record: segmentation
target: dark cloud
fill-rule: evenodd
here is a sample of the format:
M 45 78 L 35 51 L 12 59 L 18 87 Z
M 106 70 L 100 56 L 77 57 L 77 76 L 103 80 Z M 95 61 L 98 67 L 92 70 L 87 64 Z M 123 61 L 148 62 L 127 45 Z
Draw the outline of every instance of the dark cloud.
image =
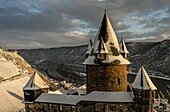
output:
M 0 0 L 0 46 L 7 48 L 29 48 L 48 47 L 52 47 L 66 45 L 78 45 L 88 43 L 88 39 L 94 37 L 100 24 L 105 9 L 107 10 L 109 17 L 118 37 L 118 38 L 123 37 L 127 40 L 136 41 L 156 41 L 168 38 L 170 26 L 169 27 L 170 15 L 170 1 L 168 0 L 109 0 L 46 0 Z

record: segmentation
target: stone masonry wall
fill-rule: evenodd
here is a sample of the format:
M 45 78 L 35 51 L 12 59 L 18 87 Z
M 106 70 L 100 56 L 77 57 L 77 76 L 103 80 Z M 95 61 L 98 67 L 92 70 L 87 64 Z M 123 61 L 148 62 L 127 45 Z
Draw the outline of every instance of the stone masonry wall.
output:
M 89 93 L 93 91 L 104 91 L 121 92 L 126 92 L 127 90 L 127 65 L 120 65 L 116 66 L 106 65 L 87 65 L 86 68 L 87 80 L 86 78 L 87 89 L 87 93 Z

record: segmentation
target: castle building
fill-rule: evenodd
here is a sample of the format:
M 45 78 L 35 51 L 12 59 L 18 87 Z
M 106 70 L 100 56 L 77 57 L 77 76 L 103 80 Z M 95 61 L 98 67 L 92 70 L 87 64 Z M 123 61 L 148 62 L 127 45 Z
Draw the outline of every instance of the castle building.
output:
M 157 89 L 152 82 L 149 77 L 144 68 L 145 67 L 141 67 L 138 72 L 136 77 L 133 83 L 132 84 L 134 95 L 134 101 L 138 103 L 138 104 L 142 104 L 139 107 L 140 109 L 145 111 L 152 112 L 153 110 L 153 105 L 154 101 L 153 103 L 155 96 L 155 92 Z
M 35 72 L 30 78 L 26 85 L 25 85 L 23 89 L 24 93 L 24 101 L 27 102 L 27 101 L 30 102 L 34 101 L 41 93 L 48 93 L 49 86 L 45 83 L 39 75 Z
M 131 63 L 121 55 L 120 50 L 119 44 L 116 36 L 114 32 L 106 12 L 105 12 L 99 31 L 96 36 L 94 40 L 94 42 L 89 55 L 83 64 L 87 65 L 86 66 L 86 74 L 87 82 L 86 80 L 87 88 L 87 93 L 89 93 L 93 91 L 101 91 L 120 92 L 126 92 L 127 90 L 127 65 Z
M 66 95 L 50 94 L 46 91 L 46 87 L 42 87 L 42 91 L 40 88 L 36 89 L 30 89 L 29 81 L 24 89 L 25 99 L 26 111 L 40 111 L 61 112 L 153 112 L 153 106 L 156 88 L 150 79 L 143 66 L 140 68 L 134 81 L 132 84 L 128 84 L 127 79 L 127 65 L 130 64 L 128 57 L 129 52 L 126 47 L 124 40 L 122 38 L 120 44 L 119 44 L 115 33 L 113 29 L 108 16 L 105 11 L 101 25 L 95 38 L 93 44 L 91 41 L 87 52 L 86 53 L 86 59 L 83 64 L 86 65 L 86 79 L 87 95 Z M 33 96 L 31 97 L 27 95 L 28 92 Z
M 123 38 L 121 38 L 120 45 L 120 52 L 122 56 L 126 59 L 128 59 L 128 57 L 129 51 L 127 49 Z

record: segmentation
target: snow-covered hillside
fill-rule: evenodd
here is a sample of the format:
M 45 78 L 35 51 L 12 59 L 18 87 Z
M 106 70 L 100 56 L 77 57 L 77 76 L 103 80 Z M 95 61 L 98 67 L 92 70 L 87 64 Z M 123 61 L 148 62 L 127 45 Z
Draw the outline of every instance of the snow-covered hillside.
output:
M 1 49 L 0 50 L 0 100 L 0 112 L 14 112 L 18 111 L 24 107 L 23 100 L 23 88 L 26 84 L 30 77 L 35 71 L 40 74 L 38 71 L 33 68 L 19 55 L 18 55 L 16 51 L 8 51 Z
M 21 56 L 17 54 L 17 51 L 8 51 L 1 49 L 0 50 L 0 82 L 2 82 L 15 79 L 29 74 L 33 74 L 34 70 Z
M 148 72 L 152 73 L 155 75 L 170 77 L 170 51 L 170 40 L 165 40 L 161 42 L 131 42 L 126 44 L 128 49 L 130 53 L 129 59 L 131 63 L 130 68 L 132 70 L 137 70 L 140 68 L 138 67 L 144 66 Z M 81 45 L 83 46 L 71 47 L 49 48 L 50 49 L 37 49 L 23 50 L 19 50 L 19 54 L 27 60 L 30 64 L 38 66 L 46 66 L 54 67 L 58 65 L 59 64 L 71 64 L 76 65 L 74 64 L 81 65 L 85 59 L 85 54 L 87 50 L 87 45 Z

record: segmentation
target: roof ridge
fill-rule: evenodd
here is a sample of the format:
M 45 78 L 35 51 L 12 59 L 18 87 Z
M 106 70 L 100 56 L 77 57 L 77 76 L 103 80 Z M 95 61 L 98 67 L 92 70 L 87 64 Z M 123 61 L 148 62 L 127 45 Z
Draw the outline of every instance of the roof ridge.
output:
M 148 90 L 156 90 L 157 89 L 149 77 L 149 76 L 145 70 L 143 66 L 139 69 L 139 70 L 133 83 L 132 82 L 132 87 L 137 89 Z

